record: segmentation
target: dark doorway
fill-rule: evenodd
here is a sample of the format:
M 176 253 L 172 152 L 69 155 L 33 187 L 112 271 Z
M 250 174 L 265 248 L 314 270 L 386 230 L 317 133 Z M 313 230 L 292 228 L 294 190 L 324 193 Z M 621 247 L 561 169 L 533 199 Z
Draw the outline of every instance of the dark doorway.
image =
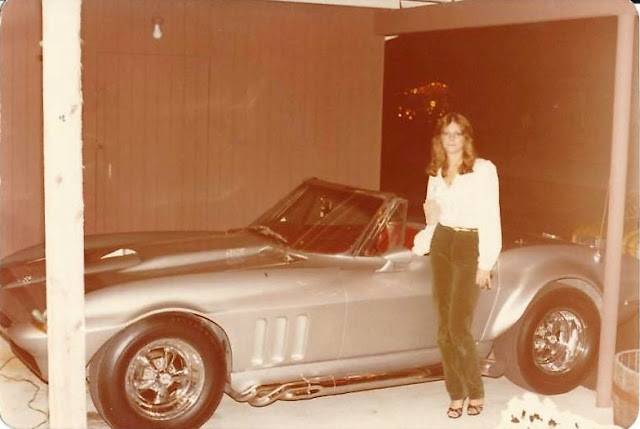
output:
M 542 23 L 405 34 L 386 42 L 385 59 L 381 189 L 398 193 L 409 200 L 410 220 L 423 221 L 422 208 L 427 178 L 424 171 L 429 158 L 431 133 L 435 122 L 444 111 L 459 111 L 470 119 L 476 131 L 476 146 L 481 156 L 490 159 L 497 165 L 500 178 L 503 227 L 534 232 L 545 232 L 568 238 L 579 228 L 594 228 L 600 225 L 609 175 L 616 34 L 616 18 L 596 18 Z M 631 148 L 628 184 L 637 195 L 637 169 L 638 151 L 636 142 Z M 636 197 L 627 207 L 638 210 Z

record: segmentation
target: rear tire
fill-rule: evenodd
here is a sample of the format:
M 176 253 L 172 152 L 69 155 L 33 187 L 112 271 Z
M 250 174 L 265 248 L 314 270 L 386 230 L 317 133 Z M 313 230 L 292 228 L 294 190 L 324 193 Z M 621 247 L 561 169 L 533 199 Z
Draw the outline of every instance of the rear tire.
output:
M 581 383 L 594 363 L 597 355 L 600 326 L 599 312 L 593 303 L 586 295 L 575 289 L 561 287 L 541 294 L 534 299 L 518 322 L 497 339 L 494 346 L 496 357 L 505 364 L 505 375 L 513 382 L 529 390 L 544 394 L 558 394 L 572 390 Z
M 90 367 L 90 392 L 96 409 L 111 427 L 119 429 L 147 429 L 198 428 L 208 420 L 219 404 L 226 381 L 226 366 L 224 349 L 220 341 L 203 320 L 185 315 L 173 313 L 169 315 L 156 315 L 140 321 L 128 327 L 114 337 L 99 351 Z

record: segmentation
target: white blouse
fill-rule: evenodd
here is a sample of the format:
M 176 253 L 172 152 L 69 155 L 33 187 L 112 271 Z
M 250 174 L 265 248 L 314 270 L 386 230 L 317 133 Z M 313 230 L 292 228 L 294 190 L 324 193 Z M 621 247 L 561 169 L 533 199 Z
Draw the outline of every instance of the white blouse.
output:
M 478 229 L 479 247 L 478 268 L 485 270 L 491 270 L 495 264 L 501 250 L 502 242 L 499 200 L 499 187 L 497 171 L 495 165 L 489 160 L 476 158 L 472 173 L 456 175 L 451 185 L 447 184 L 439 171 L 437 175 L 429 177 L 427 189 L 426 200 L 434 200 L 440 207 L 439 223 L 445 226 Z M 436 224 L 427 225 L 421 236 L 416 238 L 414 252 L 424 254 L 430 252 L 430 243 Z

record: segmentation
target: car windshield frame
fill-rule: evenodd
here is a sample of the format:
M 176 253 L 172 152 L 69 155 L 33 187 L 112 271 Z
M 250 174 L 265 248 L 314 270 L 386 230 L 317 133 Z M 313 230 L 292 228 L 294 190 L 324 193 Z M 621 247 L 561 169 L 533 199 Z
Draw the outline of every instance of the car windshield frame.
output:
M 285 238 L 286 242 L 279 240 L 292 249 L 302 252 L 335 255 L 349 255 L 358 256 L 371 238 L 371 234 L 378 224 L 380 218 L 386 211 L 389 199 L 388 195 L 325 182 L 317 179 L 304 182 L 248 226 L 259 234 L 261 229 L 268 229 Z M 305 224 L 310 219 L 315 219 L 313 223 Z M 290 217 L 298 211 L 304 214 L 297 213 L 297 217 Z

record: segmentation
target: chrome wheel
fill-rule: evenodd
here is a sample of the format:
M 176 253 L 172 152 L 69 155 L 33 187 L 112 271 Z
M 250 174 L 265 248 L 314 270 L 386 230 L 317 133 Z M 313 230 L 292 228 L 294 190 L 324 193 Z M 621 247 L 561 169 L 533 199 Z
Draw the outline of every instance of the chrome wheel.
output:
M 166 420 L 174 418 L 184 413 L 196 403 L 203 392 L 204 380 L 204 367 L 202 358 L 195 348 L 188 343 L 177 338 L 162 338 L 148 344 L 138 351 L 128 365 L 125 377 L 125 386 L 127 398 L 140 414 L 154 420 Z
M 579 315 L 569 310 L 560 310 L 556 309 L 545 314 L 535 328 L 532 341 L 534 364 L 545 373 L 556 375 L 570 371 L 579 363 L 586 358 L 588 351 L 588 337 L 584 320 Z

